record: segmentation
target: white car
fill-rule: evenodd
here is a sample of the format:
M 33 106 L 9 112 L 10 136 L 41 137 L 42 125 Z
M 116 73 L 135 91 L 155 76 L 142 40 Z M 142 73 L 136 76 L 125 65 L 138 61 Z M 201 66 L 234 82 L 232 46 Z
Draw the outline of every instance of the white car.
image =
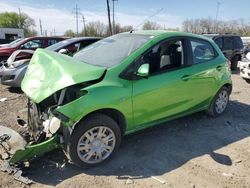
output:
M 250 82 L 250 51 L 246 56 L 246 58 L 245 58 L 240 61 L 239 60 L 240 69 L 240 73 L 243 79 L 244 79 Z

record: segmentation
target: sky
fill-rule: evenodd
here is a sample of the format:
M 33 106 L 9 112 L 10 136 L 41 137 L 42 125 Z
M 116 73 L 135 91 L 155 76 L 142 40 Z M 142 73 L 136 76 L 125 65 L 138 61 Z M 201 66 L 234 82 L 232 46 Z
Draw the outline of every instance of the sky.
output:
M 218 20 L 245 19 L 243 20 L 250 21 L 249 0 L 189 0 L 121 0 L 114 2 L 115 6 L 115 22 L 124 25 L 131 25 L 140 29 L 141 25 L 147 20 L 156 22 L 166 28 L 173 28 L 177 27 L 181 28 L 182 23 L 185 19 L 206 18 L 215 18 L 219 1 L 220 3 L 218 14 Z M 42 22 L 43 30 L 47 30 L 48 34 L 53 32 L 58 35 L 62 35 L 67 29 L 71 29 L 76 32 L 76 21 L 73 13 L 76 3 L 80 9 L 79 24 L 79 30 L 83 30 L 83 23 L 81 20 L 83 14 L 87 22 L 96 21 L 100 21 L 107 24 L 108 22 L 106 6 L 106 0 L 44 0 L 40 1 L 36 0 L 0 0 L 0 12 L 11 11 L 18 12 L 18 9 L 27 14 L 35 20 L 36 24 L 36 30 L 39 31 L 39 18 Z M 111 9 L 112 11 L 112 0 L 110 0 Z M 155 15 L 152 18 L 151 15 Z

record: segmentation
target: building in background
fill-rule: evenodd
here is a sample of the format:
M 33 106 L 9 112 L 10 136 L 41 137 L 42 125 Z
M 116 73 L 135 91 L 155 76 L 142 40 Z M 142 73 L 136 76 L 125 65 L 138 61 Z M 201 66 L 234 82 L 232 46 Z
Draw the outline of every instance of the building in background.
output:
M 17 39 L 18 38 L 24 38 L 24 31 L 23 29 L 15 28 L 0 28 L 0 44 L 7 43 L 8 43 L 12 41 Z

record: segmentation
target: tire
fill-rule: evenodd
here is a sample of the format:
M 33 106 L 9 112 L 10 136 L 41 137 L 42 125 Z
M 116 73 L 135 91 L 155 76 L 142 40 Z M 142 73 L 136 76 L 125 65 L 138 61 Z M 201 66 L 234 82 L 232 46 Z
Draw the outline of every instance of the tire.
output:
M 117 123 L 113 119 L 106 115 L 97 113 L 99 114 L 94 114 L 90 116 L 86 119 L 80 122 L 79 123 L 71 135 L 69 142 L 67 146 L 67 154 L 70 160 L 76 165 L 83 168 L 93 167 L 110 159 L 113 155 L 118 149 L 120 145 L 121 141 L 121 131 Z M 109 141 L 105 140 L 108 139 Z
M 233 57 L 231 63 L 231 70 L 235 71 L 236 70 L 237 70 L 238 61 L 240 60 L 240 57 L 237 55 Z
M 227 107 L 229 100 L 230 91 L 229 90 L 227 87 L 223 86 L 217 93 L 214 98 L 210 105 L 209 109 L 207 110 L 207 114 L 211 116 L 216 117 L 223 114 L 225 111 Z M 222 101 L 219 101 L 220 100 Z
M 250 84 L 250 79 L 244 78 L 245 81 Z

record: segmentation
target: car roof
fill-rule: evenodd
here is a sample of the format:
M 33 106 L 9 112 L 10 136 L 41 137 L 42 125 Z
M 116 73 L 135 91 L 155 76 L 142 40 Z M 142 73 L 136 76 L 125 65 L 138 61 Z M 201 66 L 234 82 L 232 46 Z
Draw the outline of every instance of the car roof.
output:
M 69 38 L 65 40 L 72 41 L 72 42 L 75 41 L 73 42 L 78 41 L 91 40 L 99 40 L 103 38 L 101 37 L 77 37 L 73 38 Z
M 35 39 L 69 39 L 69 37 L 61 36 L 36 36 L 32 37 L 28 37 L 24 39 L 26 40 Z
M 205 36 L 213 38 L 222 37 L 241 37 L 239 35 L 233 34 L 202 34 Z
M 131 32 L 130 30 L 130 33 L 144 35 L 151 35 L 156 37 L 161 36 L 169 37 L 173 37 L 177 36 L 176 37 L 180 36 L 189 37 L 193 37 L 202 39 L 206 40 L 210 40 L 210 39 L 202 35 L 194 34 L 186 32 L 173 31 L 161 30 L 141 30 L 139 31 L 133 31 Z

